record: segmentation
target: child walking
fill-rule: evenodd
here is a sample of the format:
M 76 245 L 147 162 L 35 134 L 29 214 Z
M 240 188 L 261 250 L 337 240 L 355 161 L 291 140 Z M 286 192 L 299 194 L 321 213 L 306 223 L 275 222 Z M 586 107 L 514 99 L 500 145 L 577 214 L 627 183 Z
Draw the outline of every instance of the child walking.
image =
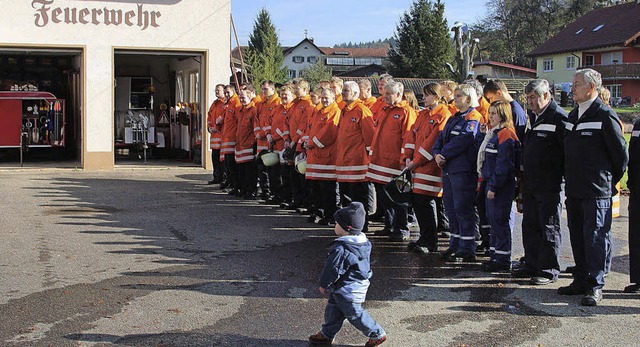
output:
M 365 224 L 365 216 L 366 212 L 363 205 L 358 202 L 352 202 L 350 205 L 337 211 L 334 216 L 335 222 L 335 232 L 338 237 L 331 245 L 319 282 L 319 291 L 324 296 L 328 296 L 328 300 L 324 315 L 324 323 L 320 332 L 308 338 L 312 345 L 331 345 L 335 336 L 341 328 L 345 319 L 369 338 L 364 347 L 378 346 L 386 341 L 386 334 L 382 327 L 376 322 L 362 306 L 366 296 L 372 274 L 370 267 L 370 255 L 372 246 L 365 234 L 361 232 Z

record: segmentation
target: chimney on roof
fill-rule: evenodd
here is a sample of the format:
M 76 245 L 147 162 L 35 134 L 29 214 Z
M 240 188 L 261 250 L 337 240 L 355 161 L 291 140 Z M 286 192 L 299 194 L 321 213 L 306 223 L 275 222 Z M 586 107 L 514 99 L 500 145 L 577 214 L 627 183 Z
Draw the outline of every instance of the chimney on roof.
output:
M 310 39 L 308 40 L 312 42 L 310 43 L 314 43 L 314 39 L 315 38 L 311 37 L 307 39 Z M 637 0 L 639 1 L 640 1 L 640 0 Z

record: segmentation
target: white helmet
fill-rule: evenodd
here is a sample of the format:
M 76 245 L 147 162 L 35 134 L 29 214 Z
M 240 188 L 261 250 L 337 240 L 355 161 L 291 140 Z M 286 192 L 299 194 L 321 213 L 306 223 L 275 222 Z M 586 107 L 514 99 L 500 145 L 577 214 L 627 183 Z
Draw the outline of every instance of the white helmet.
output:
M 298 173 L 303 174 L 307 173 L 306 172 L 306 160 L 307 162 L 306 154 L 302 153 L 300 153 L 295 159 L 295 169 Z
M 280 161 L 278 154 L 274 152 L 270 152 L 263 154 L 261 157 L 262 160 L 264 165 L 268 167 L 277 165 Z

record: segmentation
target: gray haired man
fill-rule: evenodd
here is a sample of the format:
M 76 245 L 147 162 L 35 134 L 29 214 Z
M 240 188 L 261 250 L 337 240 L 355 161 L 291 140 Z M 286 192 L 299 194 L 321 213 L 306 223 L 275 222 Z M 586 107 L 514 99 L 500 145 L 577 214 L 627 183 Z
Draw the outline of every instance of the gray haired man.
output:
M 573 281 L 570 285 L 557 289 L 560 295 L 583 295 L 581 305 L 594 306 L 602 299 L 602 289 L 605 283 L 604 277 L 607 267 L 607 253 L 611 246 L 612 196 L 617 193 L 616 185 L 622 177 L 628 161 L 626 142 L 622 133 L 622 124 L 614 111 L 602 102 L 598 95 L 602 82 L 600 73 L 590 68 L 576 71 L 571 89 L 577 106 L 569 114 L 570 128 L 565 137 L 565 158 L 566 202 L 568 224 L 573 255 L 576 265 L 573 274 Z

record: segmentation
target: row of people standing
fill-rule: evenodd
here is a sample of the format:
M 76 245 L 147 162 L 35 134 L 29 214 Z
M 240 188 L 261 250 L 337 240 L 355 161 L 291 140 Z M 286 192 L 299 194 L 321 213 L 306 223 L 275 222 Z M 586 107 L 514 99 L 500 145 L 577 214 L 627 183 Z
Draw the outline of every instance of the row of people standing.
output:
M 403 85 L 386 77 L 381 79 L 383 95 L 376 99 L 367 94 L 367 86 L 333 80 L 326 88 L 317 89 L 306 107 L 300 106 L 307 120 L 293 120 L 289 114 L 293 102 L 286 97 L 280 112 L 284 117 L 277 129 L 264 116 L 276 108 L 262 100 L 275 100 L 277 93 L 263 93 L 254 100 L 257 144 L 252 153 L 254 157 L 283 139 L 284 147 L 273 148 L 280 152 L 307 153 L 307 171 L 304 178 L 292 170 L 291 160 L 282 159 L 281 177 L 297 177 L 280 185 L 291 186 L 292 195 L 286 192 L 266 200 L 287 200 L 291 207 L 305 205 L 310 208 L 310 220 L 329 225 L 337 205 L 352 201 L 362 202 L 371 214 L 377 208 L 385 213 L 385 233 L 398 240 L 408 239 L 407 207 L 390 202 L 382 187 L 406 169 L 413 172 L 413 205 L 420 227 L 420 239 L 409 244 L 410 249 L 423 253 L 437 250 L 438 211 L 437 202 L 442 196 L 451 231 L 449 246 L 442 256 L 446 259 L 460 261 L 475 261 L 478 237 L 487 248 L 491 259 L 483 266 L 486 271 L 509 270 L 511 265 L 511 232 L 513 228 L 513 199 L 516 194 L 516 175 L 522 175 L 524 259 L 513 275 L 530 277 L 531 284 L 555 283 L 559 272 L 560 224 L 560 195 L 562 180 L 566 175 L 571 237 L 577 267 L 576 284 L 560 290 L 560 294 L 584 294 L 583 304 L 596 304 L 600 299 L 603 276 L 587 268 L 595 266 L 583 249 L 590 239 L 587 230 L 593 226 L 585 219 L 595 214 L 605 216 L 596 231 L 596 238 L 610 255 L 610 221 L 606 217 L 610 210 L 606 203 L 615 188 L 606 186 L 616 183 L 624 170 L 624 140 L 620 142 L 619 130 L 600 122 L 578 124 L 577 117 L 573 121 L 553 102 L 547 81 L 535 80 L 524 90 L 531 113 L 528 121 L 523 109 L 510 96 L 503 82 L 490 80 L 482 89 L 472 83 L 453 87 L 451 83 L 431 84 L 424 87 L 425 109 L 418 113 L 403 99 Z M 593 154 L 605 163 L 603 178 L 573 162 L 581 156 L 566 150 L 567 137 L 573 132 L 578 140 L 600 139 Z M 577 91 L 585 85 L 597 91 L 598 79 L 582 71 L 573 83 Z M 589 197 L 595 207 L 584 206 L 584 193 L 598 183 L 600 195 Z M 293 88 L 296 103 L 304 98 L 305 82 L 298 79 Z M 581 100 L 579 92 L 577 102 L 595 103 L 596 99 Z M 445 102 L 453 88 L 454 102 Z M 581 145 L 572 147 L 574 152 L 584 153 Z M 258 133 L 271 131 L 271 135 L 262 137 Z M 257 186 L 253 180 L 246 189 Z M 289 94 L 285 87 L 279 94 Z M 292 139 L 294 131 L 298 138 Z

